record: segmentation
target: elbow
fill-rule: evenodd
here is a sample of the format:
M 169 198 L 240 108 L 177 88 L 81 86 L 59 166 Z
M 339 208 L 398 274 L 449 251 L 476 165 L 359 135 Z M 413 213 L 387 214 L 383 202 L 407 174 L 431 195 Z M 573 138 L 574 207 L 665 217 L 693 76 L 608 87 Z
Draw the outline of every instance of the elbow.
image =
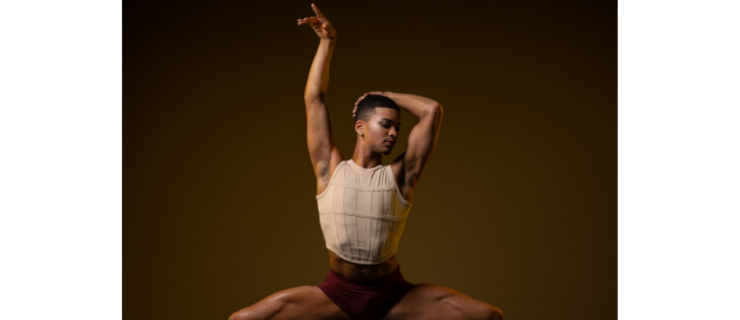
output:
M 311 92 L 309 93 L 305 93 L 304 96 L 304 100 L 306 103 L 310 103 L 323 102 L 324 100 L 324 92 Z
M 432 101 L 432 103 L 430 103 L 428 107 L 429 109 L 437 111 L 437 110 L 441 111 L 442 107 L 440 103 L 436 101 Z
M 304 97 L 304 101 L 308 106 L 308 104 L 312 104 L 318 102 L 319 100 L 318 96 L 314 95 L 305 95 Z
M 434 115 L 441 115 L 443 112 L 442 105 L 436 102 L 430 105 L 429 105 L 428 109 L 427 114 Z
M 443 115 L 443 110 L 441 105 L 437 104 L 432 110 L 432 111 L 428 113 L 433 120 L 434 124 L 437 129 L 438 130 L 441 124 Z

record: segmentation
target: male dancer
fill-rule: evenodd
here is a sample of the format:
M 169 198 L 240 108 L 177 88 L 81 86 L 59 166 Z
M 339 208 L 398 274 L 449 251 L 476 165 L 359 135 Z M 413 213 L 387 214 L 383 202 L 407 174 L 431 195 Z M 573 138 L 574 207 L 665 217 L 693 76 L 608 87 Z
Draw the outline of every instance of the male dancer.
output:
M 336 40 L 336 30 L 316 6 L 311 4 L 316 16 L 298 19 L 298 25 L 310 25 L 320 38 L 320 44 L 311 68 L 305 92 L 305 98 L 308 126 L 308 144 L 310 157 L 317 177 L 317 196 L 321 225 L 329 252 L 331 270 L 325 282 L 317 286 L 302 286 L 283 290 L 233 314 L 229 320 L 266 319 L 426 319 L 503 319 L 501 310 L 487 303 L 476 300 L 450 288 L 432 284 L 412 284 L 404 280 L 395 254 L 407 215 L 412 204 L 413 191 L 436 144 L 443 112 L 441 105 L 434 100 L 416 95 L 377 91 L 367 93 L 358 99 L 353 110 L 357 140 L 353 158 L 346 160 L 332 140 L 328 111 L 324 101 L 328 85 L 329 63 Z M 410 133 L 407 149 L 388 166 L 381 166 L 381 156 L 390 154 L 398 136 L 401 124 L 399 106 L 420 119 Z

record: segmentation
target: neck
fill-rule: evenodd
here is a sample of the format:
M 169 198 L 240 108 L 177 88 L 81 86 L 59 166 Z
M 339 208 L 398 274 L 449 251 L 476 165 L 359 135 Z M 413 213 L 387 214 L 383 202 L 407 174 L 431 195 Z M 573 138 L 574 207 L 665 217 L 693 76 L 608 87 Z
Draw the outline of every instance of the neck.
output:
M 382 164 L 382 155 L 379 153 L 372 152 L 368 147 L 363 144 L 362 140 L 357 139 L 359 140 L 357 144 L 353 155 L 351 159 L 356 164 L 362 167 L 367 168 L 372 168 Z

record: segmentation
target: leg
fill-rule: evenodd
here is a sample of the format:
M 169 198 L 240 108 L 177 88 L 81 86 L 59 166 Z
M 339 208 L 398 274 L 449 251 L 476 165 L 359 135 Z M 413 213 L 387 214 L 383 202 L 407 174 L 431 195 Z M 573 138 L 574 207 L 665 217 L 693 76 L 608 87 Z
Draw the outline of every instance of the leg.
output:
M 350 320 L 317 286 L 301 286 L 280 291 L 265 298 L 251 306 L 240 310 L 232 314 L 229 320 L 268 320 L 313 319 Z
M 503 314 L 500 309 L 489 304 L 472 298 L 458 291 L 443 286 L 432 284 L 423 283 L 415 285 L 389 313 L 383 320 L 418 319 L 430 320 L 439 319 L 459 319 L 482 320 L 503 320 Z

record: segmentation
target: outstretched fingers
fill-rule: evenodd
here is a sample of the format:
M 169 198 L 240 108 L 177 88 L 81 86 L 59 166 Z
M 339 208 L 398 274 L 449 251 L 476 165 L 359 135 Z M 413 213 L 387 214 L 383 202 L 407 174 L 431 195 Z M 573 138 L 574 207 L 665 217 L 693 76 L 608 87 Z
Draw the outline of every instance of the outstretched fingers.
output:
M 307 17 L 303 19 L 298 19 L 298 25 L 316 24 L 319 23 L 317 17 Z
M 317 16 L 317 17 L 324 18 L 326 18 L 325 17 L 321 12 L 316 5 L 312 3 L 311 5 L 313 9 Z

